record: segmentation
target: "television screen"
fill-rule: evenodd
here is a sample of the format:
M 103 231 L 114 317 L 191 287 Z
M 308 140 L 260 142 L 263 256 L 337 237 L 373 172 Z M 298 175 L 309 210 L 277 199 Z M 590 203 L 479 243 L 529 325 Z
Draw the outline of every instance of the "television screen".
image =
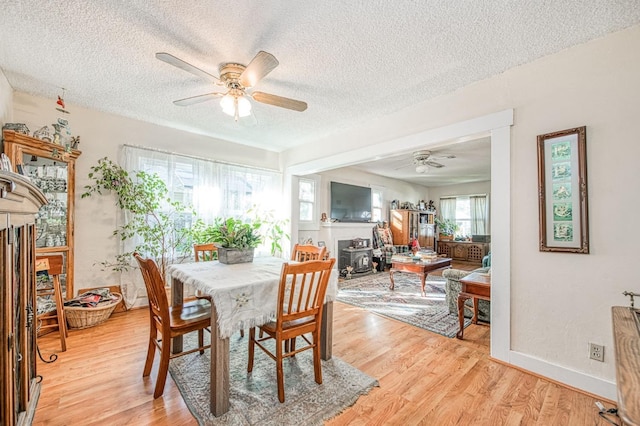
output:
M 371 218 L 371 189 L 369 188 L 335 182 L 331 182 L 331 219 L 335 219 L 341 222 L 369 222 Z

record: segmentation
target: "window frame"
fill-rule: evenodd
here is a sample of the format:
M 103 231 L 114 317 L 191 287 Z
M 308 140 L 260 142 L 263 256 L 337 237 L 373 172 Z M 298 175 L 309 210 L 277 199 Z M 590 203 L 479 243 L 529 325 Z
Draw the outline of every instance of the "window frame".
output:
M 292 198 L 295 202 L 295 207 L 293 212 L 298 225 L 299 230 L 320 230 L 319 193 L 321 186 L 321 176 L 313 174 L 313 175 L 296 176 L 294 186 L 293 184 Z M 311 202 L 312 206 L 312 211 L 311 220 L 300 220 L 300 208 L 301 204 L 300 193 L 300 181 L 305 181 L 312 182 L 314 186 L 314 200 Z M 310 202 L 305 200 L 305 203 Z

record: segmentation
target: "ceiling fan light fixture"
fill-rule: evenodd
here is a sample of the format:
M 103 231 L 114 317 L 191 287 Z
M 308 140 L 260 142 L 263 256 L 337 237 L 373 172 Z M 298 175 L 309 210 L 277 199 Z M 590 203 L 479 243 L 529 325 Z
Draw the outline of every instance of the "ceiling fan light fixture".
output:
M 233 95 L 228 93 L 221 99 L 220 104 L 224 113 L 233 117 L 245 117 L 250 115 L 251 109 L 251 103 L 245 96 L 241 95 Z
M 429 166 L 422 164 L 420 165 L 418 165 L 415 170 L 416 170 L 417 173 L 427 173 L 429 170 Z

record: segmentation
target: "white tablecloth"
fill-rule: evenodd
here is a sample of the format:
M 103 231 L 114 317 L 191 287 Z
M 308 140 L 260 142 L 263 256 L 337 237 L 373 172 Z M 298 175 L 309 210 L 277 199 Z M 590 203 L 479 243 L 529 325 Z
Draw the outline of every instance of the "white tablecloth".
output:
M 229 337 L 236 331 L 264 324 L 275 317 L 277 294 L 282 265 L 286 260 L 272 257 L 256 257 L 253 262 L 232 265 L 228 265 L 215 261 L 180 264 L 171 265 L 168 270 L 172 278 L 180 280 L 184 285 L 190 285 L 205 294 L 211 295 L 217 312 L 220 337 L 225 338 Z M 335 268 L 331 273 L 326 295 L 326 301 L 335 301 L 337 290 L 338 273 Z

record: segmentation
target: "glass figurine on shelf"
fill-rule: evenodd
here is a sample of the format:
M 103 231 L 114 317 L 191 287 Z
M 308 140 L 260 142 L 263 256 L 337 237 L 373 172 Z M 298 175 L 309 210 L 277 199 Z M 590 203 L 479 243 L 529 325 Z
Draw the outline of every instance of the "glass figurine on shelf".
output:
M 56 123 L 51 124 L 55 130 L 53 137 L 53 143 L 58 145 L 65 146 L 65 147 L 70 146 L 71 140 L 71 132 L 67 120 L 58 118 Z

